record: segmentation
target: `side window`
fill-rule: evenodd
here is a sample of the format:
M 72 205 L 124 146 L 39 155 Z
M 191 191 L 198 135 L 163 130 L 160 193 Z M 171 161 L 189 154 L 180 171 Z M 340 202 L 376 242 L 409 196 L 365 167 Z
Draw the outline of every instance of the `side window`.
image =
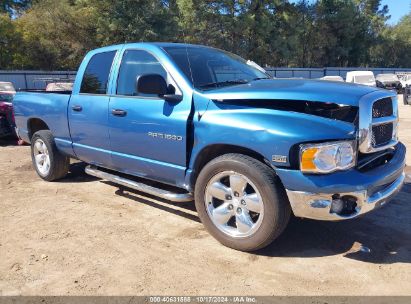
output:
M 107 52 L 95 54 L 90 60 L 84 73 L 80 91 L 80 93 L 101 94 L 106 94 L 108 81 L 109 76 L 114 57 L 116 52 L 112 50 L 111 52 Z
M 121 64 L 117 84 L 117 95 L 137 96 L 136 87 L 136 80 L 140 75 L 149 74 L 159 74 L 164 77 L 169 85 L 168 77 L 167 73 L 160 63 L 154 56 L 147 52 L 142 50 L 129 50 L 124 53 Z M 151 96 L 144 94 L 138 94 L 141 96 Z

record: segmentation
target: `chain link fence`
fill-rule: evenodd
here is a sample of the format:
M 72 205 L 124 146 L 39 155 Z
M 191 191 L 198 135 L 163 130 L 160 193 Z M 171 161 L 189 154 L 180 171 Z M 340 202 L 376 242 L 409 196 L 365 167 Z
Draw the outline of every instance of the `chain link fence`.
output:
M 16 90 L 35 89 L 45 89 L 48 83 L 57 82 L 70 82 L 74 81 L 76 73 L 75 71 L 0 71 L 0 82 L 12 82 Z

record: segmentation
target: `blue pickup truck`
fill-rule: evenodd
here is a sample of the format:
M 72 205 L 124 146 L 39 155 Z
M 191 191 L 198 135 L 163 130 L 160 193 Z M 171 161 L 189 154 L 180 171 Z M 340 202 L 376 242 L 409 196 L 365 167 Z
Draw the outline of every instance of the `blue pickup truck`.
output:
M 352 84 L 294 79 L 273 79 L 259 66 L 228 52 L 204 46 L 168 43 L 135 43 L 105 47 L 89 52 L 80 66 L 72 92 L 19 92 L 14 100 L 16 122 L 20 137 L 31 144 L 32 161 L 39 176 L 48 182 L 63 178 L 69 170 L 70 157 L 88 163 L 86 173 L 142 192 L 176 202 L 194 201 L 201 221 L 212 235 L 224 245 L 243 251 L 253 251 L 268 245 L 284 231 L 291 215 L 320 220 L 334 221 L 354 218 L 385 204 L 399 191 L 404 181 L 405 146 L 397 140 L 398 101 L 395 93 L 381 89 Z

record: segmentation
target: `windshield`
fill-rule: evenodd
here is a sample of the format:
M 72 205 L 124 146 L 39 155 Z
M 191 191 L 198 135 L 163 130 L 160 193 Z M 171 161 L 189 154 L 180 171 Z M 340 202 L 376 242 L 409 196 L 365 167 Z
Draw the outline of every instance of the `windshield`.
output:
M 373 76 L 371 75 L 361 75 L 359 76 L 355 76 L 354 78 L 356 83 L 370 83 L 375 82 L 375 80 Z
M 378 80 L 387 81 L 397 81 L 399 80 L 397 76 L 394 74 L 381 74 L 383 75 L 378 75 L 377 78 Z
M 12 84 L 10 83 L 0 83 L 0 91 L 15 91 L 15 90 Z
M 254 66 L 246 63 L 248 62 L 236 55 L 224 51 L 211 48 L 199 47 L 165 47 L 164 49 L 193 84 L 195 88 L 203 90 L 224 86 L 246 83 L 254 80 L 263 79 L 268 79 L 269 76 Z

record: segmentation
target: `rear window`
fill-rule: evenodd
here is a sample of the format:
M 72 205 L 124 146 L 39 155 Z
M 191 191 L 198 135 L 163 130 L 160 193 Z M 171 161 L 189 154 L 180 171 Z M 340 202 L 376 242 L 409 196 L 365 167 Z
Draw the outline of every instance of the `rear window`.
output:
M 94 55 L 90 60 L 84 74 L 81 86 L 80 93 L 99 94 L 107 94 L 107 85 L 110 72 L 114 57 L 116 52 L 111 50 L 111 52 L 99 53 Z

